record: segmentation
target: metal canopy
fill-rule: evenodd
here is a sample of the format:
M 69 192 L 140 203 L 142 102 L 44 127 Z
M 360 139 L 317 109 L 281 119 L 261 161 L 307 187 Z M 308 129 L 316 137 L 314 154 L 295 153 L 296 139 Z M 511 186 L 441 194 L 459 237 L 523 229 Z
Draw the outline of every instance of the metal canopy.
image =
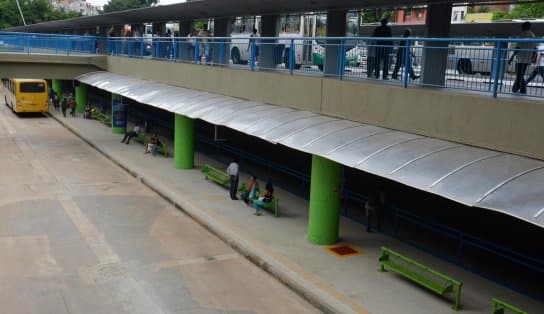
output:
M 79 81 L 140 102 L 178 114 L 200 119 L 216 125 L 222 125 L 261 139 L 305 152 L 322 156 L 347 166 L 381 176 L 467 205 L 485 208 L 504 213 L 544 228 L 544 162 L 538 160 L 384 128 L 326 116 L 311 112 L 230 97 L 201 91 L 197 91 L 106 72 L 96 72 L 77 77 Z

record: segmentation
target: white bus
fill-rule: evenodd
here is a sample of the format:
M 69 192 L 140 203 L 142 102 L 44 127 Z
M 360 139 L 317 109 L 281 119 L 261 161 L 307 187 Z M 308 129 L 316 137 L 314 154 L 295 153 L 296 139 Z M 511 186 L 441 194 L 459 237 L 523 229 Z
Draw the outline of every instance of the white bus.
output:
M 280 17 L 279 26 L 279 38 L 278 45 L 283 48 L 281 61 L 288 67 L 291 44 L 291 38 L 311 37 L 315 35 L 315 15 L 285 15 Z M 261 16 L 254 16 L 252 17 L 237 17 L 233 23 L 231 32 L 230 53 L 231 59 L 234 64 L 245 64 L 250 60 L 249 38 L 254 27 L 260 35 L 261 31 Z M 300 68 L 302 64 L 308 61 L 306 50 L 307 45 L 301 40 L 295 40 L 294 45 L 295 68 Z

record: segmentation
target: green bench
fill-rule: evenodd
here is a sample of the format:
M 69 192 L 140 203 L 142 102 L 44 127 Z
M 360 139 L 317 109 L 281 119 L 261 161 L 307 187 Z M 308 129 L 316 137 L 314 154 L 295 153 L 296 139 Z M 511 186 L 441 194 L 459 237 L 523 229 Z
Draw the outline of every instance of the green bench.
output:
M 508 310 L 510 312 L 517 314 L 527 314 L 529 313 L 525 311 L 518 308 L 518 307 L 514 306 L 496 298 L 493 298 L 493 309 L 492 314 L 503 314 L 507 313 L 504 311 Z
M 209 165 L 203 165 L 205 166 L 201 169 L 205 176 L 205 179 L 208 179 L 213 181 L 223 186 L 228 187 L 230 186 L 230 178 L 228 174 L 224 171 L 220 170 Z
M 263 207 L 264 208 L 269 210 L 273 213 L 275 217 L 280 217 L 279 201 L 279 197 L 277 195 L 273 195 L 271 202 L 266 203 Z M 247 183 L 243 183 L 239 189 L 237 190 L 241 193 L 247 190 Z M 258 199 L 260 192 L 261 191 L 257 188 L 255 195 L 255 197 L 251 199 L 253 201 Z
M 98 111 L 95 110 L 91 112 L 91 117 L 96 120 L 100 122 L 109 126 L 111 126 L 111 116 L 109 115 L 104 114 Z
M 141 132 L 137 136 L 132 139 L 144 145 L 148 145 L 146 144 L 149 143 L 149 138 L 145 133 Z M 168 157 L 167 147 L 165 143 L 159 142 L 162 144 L 157 148 L 157 152 L 164 155 L 165 158 Z
M 452 292 L 456 293 L 455 302 L 453 306 L 454 311 L 460 309 L 462 282 L 453 279 L 428 267 L 389 249 L 385 247 L 381 247 L 381 256 L 379 257 L 380 269 L 383 273 L 387 269 L 395 272 L 413 281 L 438 294 L 443 296 L 448 293 Z

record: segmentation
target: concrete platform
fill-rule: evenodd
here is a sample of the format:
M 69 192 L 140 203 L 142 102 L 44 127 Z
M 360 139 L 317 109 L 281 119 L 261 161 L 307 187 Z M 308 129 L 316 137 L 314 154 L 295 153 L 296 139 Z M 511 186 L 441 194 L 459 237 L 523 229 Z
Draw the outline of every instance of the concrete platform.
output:
M 362 254 L 342 258 L 329 253 L 325 247 L 312 245 L 306 238 L 308 215 L 308 205 L 306 201 L 285 191 L 278 190 L 282 217 L 276 218 L 269 213 L 259 217 L 252 214 L 254 210 L 237 201 L 230 200 L 226 189 L 204 179 L 199 167 L 208 163 L 221 168 L 226 166 L 217 163 L 200 154 L 195 156 L 196 168 L 191 170 L 173 170 L 173 158 L 145 155 L 143 146 L 135 141 L 127 145 L 118 143 L 122 137 L 111 133 L 110 129 L 96 121 L 77 118 L 62 118 L 57 111 L 51 115 L 100 151 L 181 208 L 198 221 L 258 264 L 304 296 L 324 311 L 348 313 L 456 313 L 451 309 L 452 297 L 442 298 L 389 272 L 383 273 L 378 271 L 377 260 L 380 246 L 387 246 L 463 282 L 462 301 L 462 313 L 490 313 L 492 297 L 497 297 L 516 305 L 532 313 L 541 313 L 544 305 L 401 243 L 394 239 L 378 234 L 367 234 L 359 223 L 342 218 L 340 225 L 341 242 L 362 250 Z M 247 180 L 247 176 L 242 176 L 241 181 Z M 173 144 L 166 141 L 170 149 Z

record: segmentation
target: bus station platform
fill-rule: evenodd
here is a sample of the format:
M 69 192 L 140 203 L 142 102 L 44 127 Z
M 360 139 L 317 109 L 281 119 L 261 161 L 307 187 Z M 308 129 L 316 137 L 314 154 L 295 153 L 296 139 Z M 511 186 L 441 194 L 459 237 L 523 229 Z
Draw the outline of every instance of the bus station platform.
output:
M 63 118 L 59 111 L 51 111 L 50 115 L 113 162 L 124 169 L 175 206 L 186 213 L 231 246 L 325 312 L 344 313 L 452 313 L 453 294 L 442 297 L 391 272 L 380 272 L 378 262 L 381 246 L 387 247 L 462 282 L 461 313 L 491 313 L 493 298 L 498 298 L 521 308 L 530 313 L 541 313 L 544 305 L 536 301 L 416 249 L 397 240 L 378 233 L 367 233 L 362 225 L 344 217 L 340 221 L 340 246 L 345 244 L 353 254 L 344 255 L 333 252 L 329 246 L 316 246 L 307 241 L 308 201 L 276 187 L 274 194 L 279 197 L 281 217 L 275 217 L 266 210 L 262 216 L 253 215 L 255 210 L 238 201 L 231 200 L 227 189 L 205 179 L 201 169 L 206 163 L 223 170 L 226 166 L 202 154 L 195 153 L 195 168 L 190 170 L 174 170 L 172 157 L 144 155 L 144 147 L 133 139 L 129 145 L 119 143 L 122 137 L 95 120 L 85 120 L 81 116 Z M 241 169 L 240 183 L 248 181 L 249 175 Z M 173 142 L 160 138 L 172 152 Z

